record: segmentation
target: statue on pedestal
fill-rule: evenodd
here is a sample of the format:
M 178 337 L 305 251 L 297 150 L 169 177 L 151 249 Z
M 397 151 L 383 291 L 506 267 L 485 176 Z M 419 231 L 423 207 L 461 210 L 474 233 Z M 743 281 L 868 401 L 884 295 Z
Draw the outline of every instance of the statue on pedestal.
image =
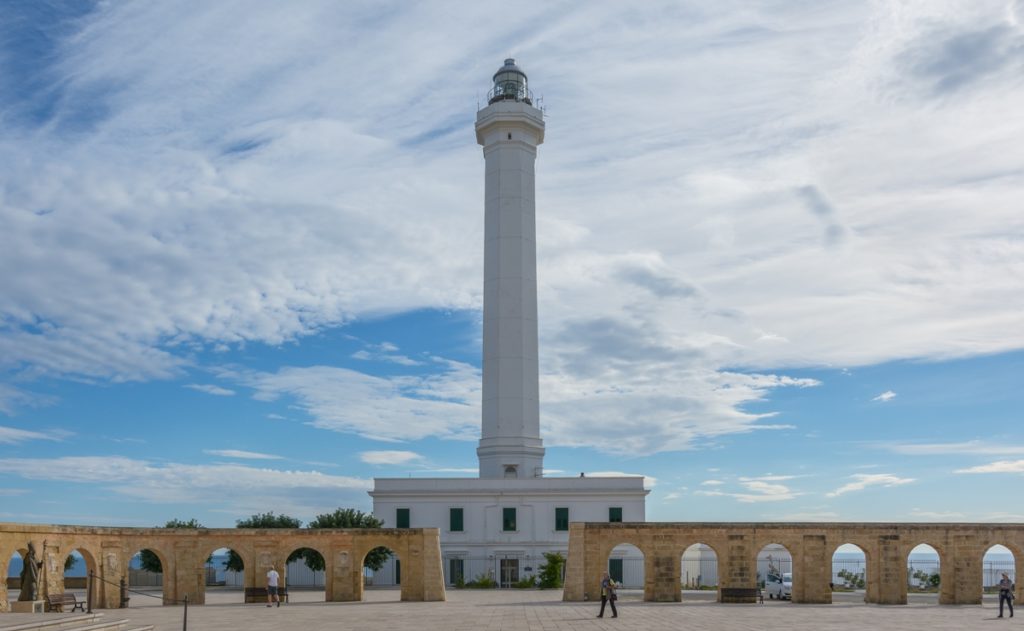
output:
M 23 560 L 23 567 L 20 575 L 21 581 L 21 586 L 18 601 L 34 601 L 38 600 L 38 591 L 39 573 L 43 564 L 42 560 L 37 560 L 36 553 L 34 545 L 30 542 L 28 545 L 28 551 Z

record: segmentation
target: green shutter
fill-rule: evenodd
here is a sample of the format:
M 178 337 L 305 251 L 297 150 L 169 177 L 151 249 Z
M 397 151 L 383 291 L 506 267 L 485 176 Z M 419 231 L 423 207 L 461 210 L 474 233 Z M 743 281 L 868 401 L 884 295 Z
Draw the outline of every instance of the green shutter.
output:
M 452 532 L 461 532 L 464 530 L 463 519 L 463 508 L 450 508 L 450 525 L 449 530 Z
M 510 508 L 503 508 L 503 531 L 517 531 L 516 522 L 516 508 L 512 507 Z
M 609 577 L 620 585 L 623 581 L 623 559 L 619 558 L 610 558 L 608 564 Z
M 567 531 L 569 527 L 569 507 L 556 507 L 555 522 L 555 531 Z
M 396 528 L 410 528 L 410 508 L 398 508 L 396 511 Z
M 609 507 L 609 522 L 622 522 L 622 507 Z

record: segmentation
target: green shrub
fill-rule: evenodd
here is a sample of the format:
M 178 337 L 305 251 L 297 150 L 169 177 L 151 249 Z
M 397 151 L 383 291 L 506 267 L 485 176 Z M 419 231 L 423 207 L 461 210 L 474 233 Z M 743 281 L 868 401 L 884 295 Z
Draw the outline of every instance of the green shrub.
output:
M 533 588 L 536 586 L 534 577 L 525 577 L 513 584 L 513 587 L 520 589 L 528 589 Z
M 489 575 L 481 573 L 472 581 L 465 583 L 464 587 L 474 589 L 491 589 L 497 587 L 497 582 Z
M 544 553 L 545 563 L 539 567 L 538 582 L 538 587 L 546 589 L 555 589 L 563 587 L 563 581 L 562 576 L 565 563 L 565 557 L 559 552 L 553 553 Z

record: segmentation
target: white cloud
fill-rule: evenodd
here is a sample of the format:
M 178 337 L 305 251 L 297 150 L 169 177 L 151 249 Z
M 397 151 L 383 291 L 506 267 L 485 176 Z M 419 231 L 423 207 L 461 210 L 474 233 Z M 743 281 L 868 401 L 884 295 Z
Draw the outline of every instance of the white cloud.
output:
M 65 431 L 60 431 L 42 432 L 26 430 L 10 427 L 0 426 L 0 444 L 17 444 L 23 442 L 34 440 L 38 440 L 59 441 L 71 435 Z
M 715 479 L 711 479 L 700 482 L 700 484 L 704 486 L 717 486 L 725 484 L 724 481 L 719 480 Z
M 256 399 L 269 401 L 288 396 L 312 417 L 311 425 L 333 431 L 355 433 L 371 439 L 395 442 L 433 437 L 462 440 L 476 440 L 479 436 L 480 370 L 469 365 L 435 358 L 436 373 L 419 376 L 378 377 L 338 367 L 322 366 L 281 368 L 275 373 L 240 372 L 232 373 L 239 382 L 254 389 Z
M 28 378 L 45 376 L 121 381 L 176 377 L 196 361 L 195 346 L 220 350 L 253 341 L 276 344 L 360 318 L 424 308 L 478 310 L 481 302 L 482 180 L 472 134 L 472 100 L 512 46 L 553 114 L 538 173 L 538 243 L 545 439 L 551 445 L 592 446 L 615 454 L 690 449 L 715 436 L 788 427 L 747 411 L 778 388 L 815 385 L 772 372 L 782 366 L 863 365 L 904 358 L 939 359 L 1024 348 L 1021 230 L 1021 121 L 1020 34 L 1002 4 L 947 0 L 912 4 L 834 2 L 820 12 L 799 3 L 763 7 L 727 0 L 693 13 L 607 2 L 580 12 L 535 1 L 504 17 L 506 39 L 472 27 L 492 17 L 497 5 L 481 2 L 441 15 L 431 3 L 382 12 L 376 5 L 312 3 L 297 9 L 272 2 L 228 1 L 214 5 L 102 4 L 58 42 L 39 78 L 52 103 L 21 102 L 16 91 L 0 90 L 0 321 L 0 369 Z M 260 387 L 262 396 L 292 395 L 325 427 L 375 436 L 371 419 L 424 415 L 428 423 L 412 437 L 466 435 L 473 397 L 430 408 L 390 380 L 348 375 L 349 393 L 373 397 L 349 420 L 335 403 L 350 399 L 288 382 L 282 369 Z M 609 100 L 590 78 L 593 66 L 617 95 Z M 17 115 L 24 111 L 53 111 L 42 125 Z M 385 422 L 378 437 L 394 440 L 403 435 Z M 0 393 L 0 412 L 24 404 Z M 953 55 L 981 35 L 989 45 Z
M 998 461 L 988 464 L 954 470 L 954 473 L 966 474 L 987 473 L 1024 473 L 1024 460 L 1016 460 L 1014 461 Z
M 268 460 L 277 460 L 283 458 L 280 456 L 248 451 L 228 449 L 222 450 L 203 450 L 206 454 L 230 458 L 243 459 Z
M 950 511 L 932 511 L 913 508 L 910 513 L 911 518 L 929 521 L 956 521 L 965 519 L 966 515 L 962 512 Z
M 273 506 L 279 510 L 296 509 L 308 514 L 335 506 L 345 498 L 360 499 L 373 483 L 367 479 L 322 474 L 316 471 L 300 471 L 259 468 L 236 464 L 192 465 L 173 463 L 156 463 L 117 456 L 80 456 L 42 459 L 22 458 L 0 459 L 0 472 L 32 480 L 55 481 L 98 485 L 118 495 L 153 503 L 191 503 L 216 505 L 239 514 L 265 511 L 267 506 Z
M 851 492 L 860 491 L 872 486 L 892 487 L 911 483 L 916 480 L 912 478 L 900 478 L 894 475 L 882 473 L 883 474 L 855 474 L 850 476 L 854 481 L 846 484 L 833 491 L 826 493 L 826 497 L 836 497 Z
M 1024 454 L 1024 446 L 1020 445 L 990 443 L 978 440 L 951 443 L 908 443 L 890 442 L 874 443 L 873 446 L 899 454 L 906 455 L 1019 455 Z
M 787 501 L 793 499 L 802 494 L 791 489 L 787 486 L 777 482 L 790 479 L 796 476 L 786 476 L 769 475 L 757 477 L 743 477 L 739 478 L 739 485 L 745 490 L 741 492 L 728 492 L 720 490 L 697 490 L 695 494 L 706 496 L 721 497 L 731 497 L 742 503 L 753 503 Z M 720 486 L 722 482 L 715 480 L 711 480 L 704 483 L 712 482 L 714 486 Z
M 873 398 L 872 397 L 872 401 L 886 402 L 890 401 L 895 398 L 896 398 L 897 394 L 890 390 L 888 390 Z
M 186 384 L 184 387 L 216 396 L 232 396 L 237 393 L 235 391 L 211 384 Z
M 365 463 L 373 465 L 400 465 L 418 462 L 423 460 L 423 456 L 415 452 L 410 451 L 390 450 L 383 450 L 381 451 L 365 451 L 360 453 L 360 460 Z

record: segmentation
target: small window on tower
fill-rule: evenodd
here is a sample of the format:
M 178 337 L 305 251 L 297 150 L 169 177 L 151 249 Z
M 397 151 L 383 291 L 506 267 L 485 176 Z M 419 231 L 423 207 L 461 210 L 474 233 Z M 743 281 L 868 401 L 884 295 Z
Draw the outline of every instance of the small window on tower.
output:
M 507 139 L 510 140 L 512 139 L 512 134 L 509 132 L 507 135 Z
M 517 466 L 513 465 L 506 465 L 504 469 L 504 478 L 518 478 L 517 470 Z

